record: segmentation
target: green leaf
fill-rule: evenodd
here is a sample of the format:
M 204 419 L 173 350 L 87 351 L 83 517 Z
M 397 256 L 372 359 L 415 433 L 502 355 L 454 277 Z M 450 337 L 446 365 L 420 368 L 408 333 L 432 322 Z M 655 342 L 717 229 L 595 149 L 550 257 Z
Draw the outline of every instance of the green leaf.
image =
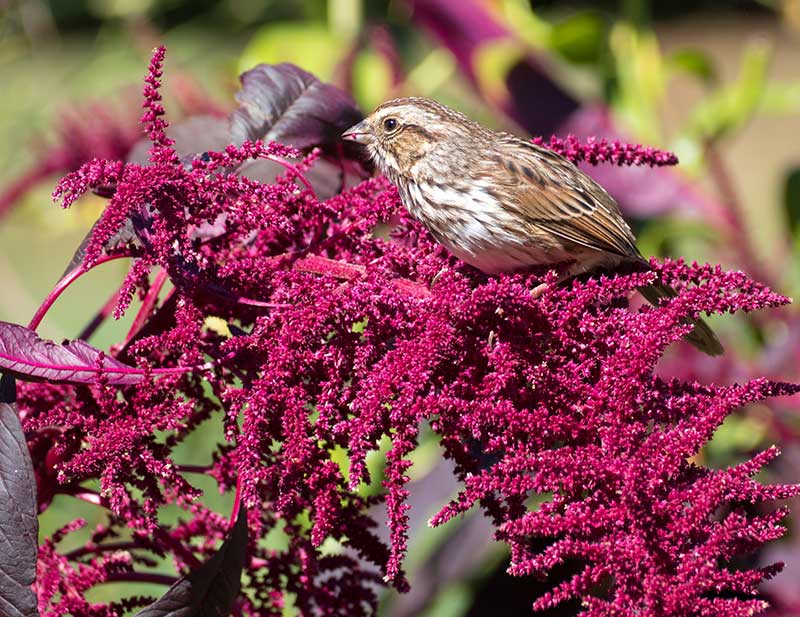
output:
M 443 86 L 453 77 L 457 70 L 457 66 L 453 55 L 442 48 L 434 48 L 407 73 L 407 82 L 412 86 L 413 90 L 421 94 L 430 96 Z
M 336 65 L 347 49 L 347 37 L 331 32 L 323 23 L 293 22 L 276 22 L 261 28 L 253 37 L 246 47 L 239 59 L 239 72 L 244 72 L 261 63 L 275 64 L 287 62 L 295 64 L 324 81 L 330 78 Z
M 467 583 L 456 583 L 447 586 L 436 595 L 434 601 L 421 613 L 420 617 L 459 617 L 467 615 L 474 596 L 474 591 Z
M 492 39 L 480 45 L 473 53 L 473 64 L 480 90 L 488 100 L 501 101 L 508 97 L 508 89 L 506 83 L 506 78 L 510 70 L 524 58 L 527 52 L 515 41 L 507 39 Z
M 353 66 L 353 95 L 361 107 L 366 110 L 373 109 L 388 97 L 392 86 L 392 70 L 390 64 L 384 56 L 371 50 L 367 49 L 358 54 Z
M 766 422 L 755 417 L 735 415 L 727 417 L 717 430 L 710 441 L 705 445 L 705 450 L 712 464 L 725 465 L 730 464 L 732 458 L 738 453 L 748 452 L 760 447 L 766 437 L 768 426 Z
M 687 249 L 688 244 L 693 249 L 711 244 L 718 239 L 718 234 L 707 224 L 699 220 L 680 217 L 664 216 L 648 221 L 637 233 L 637 245 L 644 256 L 654 256 L 693 254 L 697 253 Z
M 362 0 L 327 0 L 327 7 L 328 21 L 332 31 L 347 33 L 352 36 L 356 36 L 363 26 L 363 13 L 364 9 Z
M 762 108 L 764 112 L 776 114 L 796 114 L 800 112 L 800 81 L 796 82 L 780 83 L 771 83 L 767 84 L 762 97 Z
M 666 93 L 666 76 L 665 65 L 656 36 L 651 32 L 640 32 L 627 23 L 619 22 L 613 25 L 609 41 L 614 64 L 616 83 L 616 90 L 612 97 L 615 110 L 635 135 L 644 142 L 657 143 L 662 141 L 658 108 Z
M 353 323 L 351 330 L 354 333 L 363 333 L 366 328 L 368 324 L 369 318 L 365 317 Z
M 522 41 L 536 49 L 548 47 L 553 26 L 548 22 L 540 17 L 532 9 L 528 0 L 498 0 L 497 7 L 504 18 L 504 25 L 512 30 L 515 35 Z
M 731 83 L 716 90 L 696 107 L 688 125 L 690 133 L 700 138 L 717 139 L 743 126 L 759 108 L 763 98 L 763 94 L 766 84 L 766 75 L 771 53 L 769 48 L 762 44 L 751 44 L 744 52 L 738 77 Z
M 593 11 L 582 11 L 554 25 L 550 33 L 549 42 L 549 47 L 571 62 L 585 64 L 598 62 L 602 57 L 606 46 L 607 34 L 607 28 L 604 19 L 597 13 Z
M 717 74 L 711 58 L 705 53 L 696 49 L 686 49 L 673 53 L 668 58 L 668 63 L 670 67 L 681 71 L 698 78 L 706 84 L 712 84 L 716 82 L 717 78 Z

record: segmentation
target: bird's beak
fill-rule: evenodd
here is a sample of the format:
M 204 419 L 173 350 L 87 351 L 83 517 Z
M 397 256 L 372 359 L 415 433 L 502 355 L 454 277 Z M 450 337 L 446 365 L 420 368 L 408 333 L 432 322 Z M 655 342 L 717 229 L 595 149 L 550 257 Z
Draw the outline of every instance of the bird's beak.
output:
M 347 140 L 354 141 L 362 144 L 366 144 L 372 141 L 372 134 L 366 120 L 365 120 L 353 126 L 342 134 L 342 139 Z

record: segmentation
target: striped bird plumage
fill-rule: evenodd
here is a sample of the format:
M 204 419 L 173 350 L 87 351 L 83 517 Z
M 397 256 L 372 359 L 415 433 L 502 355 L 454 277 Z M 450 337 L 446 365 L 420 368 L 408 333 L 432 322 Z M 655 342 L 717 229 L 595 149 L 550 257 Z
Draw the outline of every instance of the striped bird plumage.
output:
M 615 267 L 626 261 L 647 264 L 636 247 L 635 239 L 615 200 L 595 181 L 557 153 L 507 133 L 489 130 L 460 113 L 430 99 L 412 97 L 386 101 L 362 122 L 348 130 L 344 136 L 364 144 L 382 172 L 396 185 L 405 206 L 438 240 L 460 259 L 491 275 L 532 266 L 571 262 L 569 275 Z M 700 319 L 691 321 L 696 328 L 686 339 L 713 356 L 723 351 L 711 329 Z M 674 293 L 666 287 L 657 292 L 642 292 L 649 301 L 657 301 Z

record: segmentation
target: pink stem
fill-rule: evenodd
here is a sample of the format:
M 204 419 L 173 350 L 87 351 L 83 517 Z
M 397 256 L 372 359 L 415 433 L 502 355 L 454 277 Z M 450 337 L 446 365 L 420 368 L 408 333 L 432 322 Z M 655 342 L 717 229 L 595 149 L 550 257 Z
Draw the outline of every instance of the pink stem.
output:
M 366 271 L 365 267 L 361 265 L 352 264 L 315 255 L 300 259 L 294 263 L 294 269 L 305 272 L 330 275 L 341 279 L 350 280 L 354 280 L 364 275 Z
M 38 327 L 46 314 L 61 294 L 76 280 L 84 274 L 95 267 L 104 263 L 114 260 L 131 257 L 127 254 L 117 254 L 113 255 L 106 255 L 99 258 L 88 268 L 83 264 L 60 279 L 39 307 L 29 323 L 28 328 L 35 331 Z
M 280 157 L 271 155 L 262 157 L 268 160 L 272 161 L 282 166 L 297 176 L 309 191 L 316 196 L 316 194 L 312 186 L 300 170 L 295 165 Z
M 199 559 L 197 559 L 190 548 L 185 546 L 178 540 L 174 538 L 161 527 L 156 527 L 153 536 L 164 544 L 172 547 L 173 552 L 177 555 L 180 555 L 182 558 L 190 568 L 197 568 L 201 563 Z
M 111 348 L 113 353 L 118 356 L 120 351 L 125 350 L 133 339 L 140 333 L 146 322 L 139 323 L 138 329 L 134 332 L 132 327 L 129 332 L 124 343 L 122 344 L 116 344 Z M 166 295 L 162 304 L 163 307 L 175 292 L 175 289 L 173 287 Z
M 154 281 L 145 298 L 133 322 L 123 343 L 124 347 L 139 331 L 150 316 L 153 309 L 158 300 L 158 296 L 167 279 L 167 272 L 162 268 L 157 274 Z
M 176 555 L 180 555 L 190 568 L 197 568 L 201 562 L 195 557 L 192 551 L 171 536 L 163 528 L 157 527 L 154 532 L 154 538 L 159 540 L 165 545 L 170 546 Z M 67 487 L 64 493 L 92 504 L 108 509 L 108 505 L 99 493 L 80 487 Z M 91 549 L 87 548 L 80 548 L 68 553 L 67 557 L 71 559 L 87 554 L 122 548 L 140 548 L 147 551 L 147 547 L 137 545 L 133 542 L 124 542 L 122 543 L 102 545 Z M 164 583 L 171 585 L 176 579 L 172 578 L 170 582 Z M 116 579 L 120 581 L 129 579 Z
M 97 506 L 105 507 L 101 495 L 95 491 L 79 486 L 74 486 L 70 487 L 65 487 L 61 492 L 72 496 L 78 499 Z
M 236 523 L 241 509 L 242 489 L 242 476 L 241 472 L 237 472 L 237 477 L 234 501 L 230 517 L 230 527 L 232 528 Z
M 106 552 L 121 550 L 129 550 L 140 549 L 147 550 L 136 542 L 128 541 L 126 542 L 117 542 L 102 544 L 92 547 L 81 547 L 63 554 L 67 559 L 72 560 L 82 557 L 86 555 L 99 554 Z
M 736 237 L 734 242 L 744 266 L 749 270 L 751 275 L 774 288 L 774 277 L 763 266 L 753 252 L 746 231 L 746 226 L 744 220 L 744 208 L 724 161 L 712 140 L 706 144 L 705 152 L 710 174 L 723 200 L 727 205 L 732 231 Z M 783 247 L 778 247 L 784 254 Z
M 193 473 L 207 475 L 211 468 L 210 466 L 194 465 L 176 465 L 176 470 L 180 472 L 189 473 Z
M 181 556 L 186 563 L 192 568 L 199 566 L 200 562 L 194 555 L 191 550 L 174 538 L 161 527 L 156 527 L 153 533 L 154 539 L 161 541 L 165 545 L 171 546 L 175 554 Z M 71 495 L 86 502 L 109 509 L 109 505 L 106 499 L 97 492 L 80 486 L 66 487 L 63 493 Z
M 286 303 L 277 303 L 261 301 L 244 297 L 240 297 L 236 299 L 237 303 L 249 306 L 259 307 L 266 308 L 285 308 L 291 306 L 290 304 Z

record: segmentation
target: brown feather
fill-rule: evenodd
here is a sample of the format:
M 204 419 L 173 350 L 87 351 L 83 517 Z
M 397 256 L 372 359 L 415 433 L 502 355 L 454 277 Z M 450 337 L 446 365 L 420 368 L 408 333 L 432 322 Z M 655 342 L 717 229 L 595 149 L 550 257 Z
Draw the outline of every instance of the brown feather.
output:
M 570 275 L 616 266 L 625 260 L 647 265 L 635 244 L 635 239 L 615 200 L 594 180 L 561 155 L 509 134 L 492 131 L 435 101 L 412 97 L 385 102 L 350 132 L 365 144 L 383 172 L 397 187 L 405 207 L 429 229 L 434 237 L 460 258 L 490 274 L 538 265 L 550 265 L 571 261 Z M 710 355 L 722 354 L 722 347 L 711 329 L 700 318 L 688 321 L 695 328 L 685 339 Z M 653 304 L 676 294 L 671 288 L 657 285 L 639 290 Z
M 502 134 L 497 143 L 503 155 L 515 161 L 516 173 L 510 173 L 506 167 L 500 174 L 507 176 L 514 198 L 505 203 L 515 208 L 526 221 L 548 232 L 587 248 L 606 252 L 639 261 L 641 257 L 635 245 L 635 239 L 629 227 L 623 218 L 616 202 L 602 187 L 568 160 L 555 153 L 510 135 Z M 531 181 L 521 170 L 521 166 L 540 170 L 539 175 L 541 182 Z

